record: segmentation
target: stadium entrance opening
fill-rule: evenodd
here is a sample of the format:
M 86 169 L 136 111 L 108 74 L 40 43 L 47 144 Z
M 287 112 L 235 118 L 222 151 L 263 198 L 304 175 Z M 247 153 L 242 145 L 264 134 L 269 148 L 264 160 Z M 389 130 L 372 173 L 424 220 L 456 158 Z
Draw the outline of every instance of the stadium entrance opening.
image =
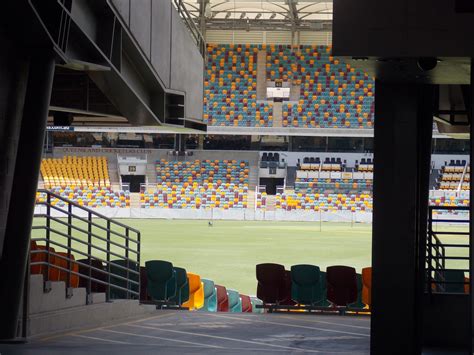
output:
M 140 188 L 141 184 L 145 184 L 146 183 L 146 179 L 145 175 L 121 175 L 122 180 L 122 184 L 129 184 L 130 192 L 140 192 Z
M 262 185 L 266 187 L 266 193 L 269 195 L 276 195 L 277 190 L 277 186 L 283 186 L 284 184 L 284 178 L 260 178 L 259 185 Z
M 118 168 L 121 178 L 123 184 L 129 184 L 129 192 L 140 192 L 140 188 L 142 184 L 146 184 L 147 155 L 118 155 Z

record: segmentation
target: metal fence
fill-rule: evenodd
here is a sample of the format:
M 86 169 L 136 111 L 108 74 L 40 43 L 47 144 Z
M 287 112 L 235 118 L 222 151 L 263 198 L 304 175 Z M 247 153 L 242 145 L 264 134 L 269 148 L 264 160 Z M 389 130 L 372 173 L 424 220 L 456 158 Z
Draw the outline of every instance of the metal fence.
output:
M 82 206 L 47 190 L 38 190 L 40 198 L 37 204 L 45 207 L 40 214 L 35 214 L 34 224 L 32 228 L 31 269 L 35 269 L 44 275 L 44 281 L 58 281 L 57 273 L 64 275 L 59 279 L 66 283 L 67 297 L 70 289 L 78 283 L 87 289 L 87 303 L 92 302 L 92 293 L 97 292 L 97 288 L 105 290 L 107 300 L 115 298 L 138 299 L 140 288 L 140 235 L 139 231 Z M 65 207 L 56 206 L 59 201 L 65 202 Z
M 468 287 L 470 275 L 469 262 L 469 242 L 470 238 L 469 223 L 469 207 L 430 206 L 429 208 L 426 256 L 426 289 L 428 293 L 469 293 L 469 287 Z

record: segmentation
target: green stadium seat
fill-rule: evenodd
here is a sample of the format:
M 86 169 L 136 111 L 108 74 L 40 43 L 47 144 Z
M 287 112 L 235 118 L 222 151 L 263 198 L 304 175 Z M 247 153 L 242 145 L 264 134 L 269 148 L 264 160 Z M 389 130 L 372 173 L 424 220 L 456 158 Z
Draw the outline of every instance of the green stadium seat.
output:
M 323 296 L 321 288 L 321 284 L 320 271 L 319 267 L 312 265 L 306 265 L 303 264 L 299 265 L 295 265 L 291 267 L 292 287 L 292 298 L 297 304 L 306 305 L 313 305 L 323 300 Z
M 122 277 L 120 278 L 112 276 L 110 278 L 111 285 L 115 285 L 122 288 L 128 289 L 135 292 L 139 293 L 139 267 L 137 263 L 129 260 L 120 259 L 111 261 L 110 268 L 110 274 L 115 275 Z M 110 299 L 127 299 L 127 291 L 111 287 L 110 290 Z M 128 282 L 122 278 L 127 278 L 127 270 L 123 268 L 129 268 L 137 273 L 129 273 L 128 279 L 137 283 Z M 132 295 L 129 295 L 129 298 L 138 298 Z
M 211 312 L 217 312 L 217 293 L 215 285 L 213 281 L 211 280 L 205 279 L 201 279 L 204 289 L 204 305 L 202 309 L 200 310 Z
M 435 281 L 444 281 L 449 282 L 445 284 L 443 283 L 436 283 L 436 292 L 457 293 L 465 293 L 464 283 L 465 279 L 464 276 L 464 272 L 459 270 L 442 270 L 435 274 Z
M 227 292 L 229 300 L 229 312 L 237 313 L 241 313 L 242 311 L 242 304 L 239 292 L 234 290 L 229 289 Z
M 170 298 L 170 301 L 175 303 L 180 306 L 185 302 L 189 301 L 189 284 L 186 269 L 178 267 L 174 267 L 175 276 L 176 284 L 176 293 L 174 297 Z M 172 290 L 173 277 L 168 281 L 167 288 L 169 293 L 171 294 Z
M 148 293 L 153 300 L 166 302 L 176 296 L 176 278 L 174 269 L 172 263 L 160 260 L 152 260 L 145 263 L 147 274 L 147 287 Z

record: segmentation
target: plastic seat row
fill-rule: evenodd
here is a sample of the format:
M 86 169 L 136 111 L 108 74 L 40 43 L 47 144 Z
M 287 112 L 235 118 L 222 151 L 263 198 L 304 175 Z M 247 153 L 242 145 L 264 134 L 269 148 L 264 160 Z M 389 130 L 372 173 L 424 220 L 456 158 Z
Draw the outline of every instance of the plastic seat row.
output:
M 141 267 L 141 271 L 142 288 L 140 298 L 143 301 L 150 301 L 159 304 L 163 304 L 182 307 L 191 310 L 198 310 L 212 312 L 256 312 L 260 311 L 253 306 L 261 303 L 259 300 L 250 298 L 249 296 L 240 294 L 238 291 L 227 289 L 223 286 L 214 284 L 212 280 L 202 278 L 198 275 L 193 273 L 187 272 L 184 268 L 174 267 L 171 262 L 159 260 L 153 260 L 145 262 L 145 267 Z
M 336 193 L 340 192 L 343 193 L 362 193 L 372 191 L 373 185 L 373 179 L 334 179 L 330 178 L 326 179 L 308 178 L 296 178 L 295 183 L 295 193 L 330 193 L 328 192 Z
M 373 200 L 371 195 L 363 193 L 364 194 L 350 194 L 340 193 L 328 194 L 297 192 L 293 193 L 276 193 L 276 208 L 286 210 L 300 210 L 323 211 L 350 211 L 354 212 L 359 211 L 371 211 L 373 207 Z
M 292 266 L 290 271 L 285 270 L 284 265 L 269 263 L 256 265 L 257 289 L 257 297 L 263 301 L 265 305 L 291 306 L 300 305 L 327 308 L 347 307 L 354 309 L 363 309 L 370 308 L 371 302 L 371 289 L 372 271 L 371 267 L 362 269 L 362 274 L 357 274 L 354 268 L 346 266 L 332 266 L 327 268 L 326 272 L 322 272 L 318 266 L 302 264 Z
M 110 281 L 110 299 L 138 298 L 130 294 L 127 296 L 127 289 L 138 293 L 138 284 L 139 280 L 138 267 L 136 263 L 130 260 L 119 259 L 110 261 L 110 265 L 96 258 L 76 259 L 74 255 L 66 252 L 57 252 L 55 248 L 37 244 L 35 241 L 31 241 L 30 248 L 30 262 L 39 264 L 31 265 L 30 270 L 30 274 L 42 274 L 45 280 L 52 281 L 62 281 L 67 284 L 69 276 L 69 287 L 76 288 L 90 288 L 90 293 L 103 293 L 107 292 L 108 278 L 107 274 L 109 269 L 111 274 Z M 49 268 L 45 265 L 49 263 Z M 87 279 L 91 276 L 91 280 Z

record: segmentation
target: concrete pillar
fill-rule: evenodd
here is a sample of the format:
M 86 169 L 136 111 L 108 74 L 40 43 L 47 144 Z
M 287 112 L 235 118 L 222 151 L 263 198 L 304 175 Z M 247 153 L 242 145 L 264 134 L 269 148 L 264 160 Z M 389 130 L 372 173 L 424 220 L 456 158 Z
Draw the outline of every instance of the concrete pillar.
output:
M 374 201 L 372 255 L 373 275 L 371 337 L 371 355 L 420 354 L 422 345 L 422 303 L 424 276 L 424 261 L 427 227 L 427 215 L 429 184 L 429 171 L 431 156 L 433 87 L 410 84 L 390 84 L 377 81 L 377 86 L 374 152 L 375 163 L 374 172 Z
M 0 260 L 2 254 L 4 237 L 5 233 L 12 187 L 18 143 L 18 139 L 23 111 L 23 106 L 25 98 L 26 92 L 28 69 L 28 61 L 15 53 L 14 49 L 10 48 L 5 40 L 0 37 L 1 46 L 5 49 L 0 59 Z
M 185 152 L 185 149 L 186 135 L 180 134 L 175 134 L 174 146 L 174 150 L 180 153 Z
M 3 254 L 0 263 L 0 312 L 2 320 L 0 324 L 0 339 L 14 339 L 17 335 L 17 327 L 21 304 L 24 281 L 29 253 L 29 243 L 35 204 L 36 193 L 51 94 L 54 72 L 54 55 L 53 51 L 43 52 L 38 48 L 30 59 L 30 63 L 27 82 L 27 87 L 18 139 L 18 148 L 17 153 L 6 228 Z
M 196 149 L 200 150 L 203 150 L 204 148 L 204 136 L 203 134 L 199 134 L 198 137 L 198 148 Z
M 471 203 L 470 202 L 469 215 L 469 232 L 470 230 L 469 243 L 470 246 L 469 251 L 469 262 L 470 278 L 469 283 L 470 293 L 470 297 L 468 301 L 469 307 L 470 325 L 469 333 L 471 337 L 469 353 L 472 354 L 474 350 L 474 273 L 474 203 L 471 202 L 474 201 L 474 179 L 470 179 L 470 190 L 469 194 Z M 470 133 L 470 157 L 471 175 L 472 173 L 472 167 L 474 163 L 474 139 L 473 141 L 474 133 L 474 58 L 471 58 L 470 101 L 471 105 L 468 109 L 470 112 Z

